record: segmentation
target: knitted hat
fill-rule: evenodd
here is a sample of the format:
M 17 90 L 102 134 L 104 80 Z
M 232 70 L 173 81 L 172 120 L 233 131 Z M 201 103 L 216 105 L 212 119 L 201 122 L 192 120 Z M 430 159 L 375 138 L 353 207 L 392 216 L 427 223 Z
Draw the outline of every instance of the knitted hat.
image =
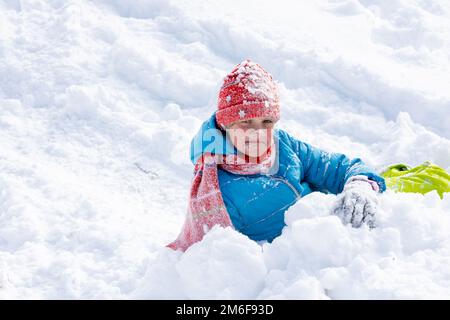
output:
M 271 75 L 259 65 L 249 60 L 245 60 L 234 68 L 232 72 L 224 78 L 224 81 L 219 93 L 218 104 L 218 109 L 216 113 L 216 119 L 218 124 L 224 126 L 239 120 L 246 120 L 257 117 L 270 117 L 276 120 L 280 119 L 280 110 L 278 89 Z

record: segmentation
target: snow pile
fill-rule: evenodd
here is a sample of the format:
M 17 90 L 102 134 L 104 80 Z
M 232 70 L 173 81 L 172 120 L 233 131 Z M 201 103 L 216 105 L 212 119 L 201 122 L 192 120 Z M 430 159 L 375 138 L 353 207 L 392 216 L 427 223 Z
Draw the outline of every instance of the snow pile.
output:
M 141 284 L 135 293 L 136 297 L 191 299 L 223 298 L 262 299 L 412 299 L 423 298 L 436 299 L 448 297 L 450 293 L 448 264 L 450 248 L 450 201 L 447 197 L 442 202 L 436 192 L 430 193 L 425 196 L 414 194 L 393 194 L 389 190 L 381 199 L 382 205 L 379 212 L 379 227 L 371 230 L 367 227 L 356 229 L 343 225 L 337 217 L 329 214 L 332 205 L 335 200 L 335 196 L 316 193 L 308 196 L 288 211 L 286 218 L 287 227 L 283 230 L 283 234 L 272 243 L 259 245 L 231 229 L 214 228 L 201 243 L 195 244 L 184 255 L 162 249 L 151 261 Z
M 348 228 L 328 212 L 336 196 L 320 194 L 308 195 L 289 210 L 283 235 L 270 244 L 257 244 L 231 229 L 216 228 L 183 255 L 163 247 L 179 233 L 186 210 L 192 170 L 188 152 L 190 140 L 202 122 L 215 110 L 222 79 L 237 64 L 248 57 L 269 71 L 280 87 L 281 119 L 278 126 L 304 141 L 327 150 L 343 152 L 361 159 L 379 170 L 392 163 L 403 162 L 414 166 L 428 160 L 450 170 L 450 91 L 450 6 L 446 0 L 413 0 L 377 1 L 363 0 L 277 1 L 178 1 L 0 0 L 0 298 L 418 298 L 449 298 L 450 203 L 447 196 L 441 201 L 435 193 L 423 195 L 386 193 L 380 198 L 379 227 L 373 230 Z

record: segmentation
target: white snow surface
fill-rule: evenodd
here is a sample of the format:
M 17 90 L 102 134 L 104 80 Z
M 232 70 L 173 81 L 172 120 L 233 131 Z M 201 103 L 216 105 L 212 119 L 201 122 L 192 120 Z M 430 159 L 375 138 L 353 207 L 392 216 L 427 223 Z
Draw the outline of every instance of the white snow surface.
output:
M 215 228 L 184 254 L 164 247 L 177 236 L 185 216 L 193 167 L 188 157 L 190 139 L 215 109 L 222 78 L 244 59 L 255 61 L 272 74 L 280 87 L 281 119 L 278 126 L 300 139 L 323 149 L 360 157 L 377 171 L 389 164 L 401 162 L 416 165 L 428 160 L 450 170 L 450 3 L 446 0 L 339 0 L 297 1 L 107 0 L 0 0 L 0 299 L 95 299 L 220 299 L 351 299 L 450 298 L 450 197 L 440 200 L 437 194 L 396 194 L 389 191 L 381 195 L 377 229 L 347 227 L 329 213 L 336 196 L 313 193 L 289 209 L 283 234 L 272 243 L 256 243 L 230 228 Z

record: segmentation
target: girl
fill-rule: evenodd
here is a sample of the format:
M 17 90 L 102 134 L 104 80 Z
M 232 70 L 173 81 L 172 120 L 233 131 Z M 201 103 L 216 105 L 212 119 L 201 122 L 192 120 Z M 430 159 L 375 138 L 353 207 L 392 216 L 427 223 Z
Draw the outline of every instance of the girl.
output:
M 358 158 L 352 160 L 343 154 L 326 152 L 301 141 L 282 130 L 273 128 L 280 117 L 280 109 L 278 89 L 270 74 L 257 64 L 249 60 L 245 60 L 234 68 L 225 78 L 219 93 L 218 108 L 208 120 L 204 122 L 191 144 L 191 160 L 195 166 L 190 195 L 189 207 L 183 227 L 177 239 L 167 246 L 173 249 L 185 251 L 192 244 L 201 240 L 206 232 L 215 225 L 225 227 L 230 226 L 256 241 L 271 241 L 280 235 L 284 225 L 284 214 L 289 207 L 308 194 L 315 191 L 327 193 L 339 194 L 333 213 L 337 215 L 346 223 L 351 223 L 355 228 L 365 223 L 370 227 L 374 227 L 377 201 L 377 193 L 385 191 L 385 181 Z

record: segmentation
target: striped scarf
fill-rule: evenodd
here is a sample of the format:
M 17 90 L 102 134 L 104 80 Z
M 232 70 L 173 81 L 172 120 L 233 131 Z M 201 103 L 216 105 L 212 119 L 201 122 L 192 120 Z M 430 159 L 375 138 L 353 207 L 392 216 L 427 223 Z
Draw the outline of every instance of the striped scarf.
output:
M 267 173 L 273 165 L 275 160 L 275 149 L 272 145 L 264 154 L 252 162 L 247 156 L 235 155 L 216 155 L 209 153 L 204 153 L 197 162 L 194 168 L 194 175 L 191 186 L 189 204 L 184 224 L 178 238 L 166 246 L 175 250 L 181 249 L 183 251 L 187 250 L 191 245 L 201 240 L 206 233 L 215 225 L 219 225 L 223 227 L 233 226 L 225 206 L 219 186 L 218 171 L 219 167 L 232 173 L 246 175 Z

